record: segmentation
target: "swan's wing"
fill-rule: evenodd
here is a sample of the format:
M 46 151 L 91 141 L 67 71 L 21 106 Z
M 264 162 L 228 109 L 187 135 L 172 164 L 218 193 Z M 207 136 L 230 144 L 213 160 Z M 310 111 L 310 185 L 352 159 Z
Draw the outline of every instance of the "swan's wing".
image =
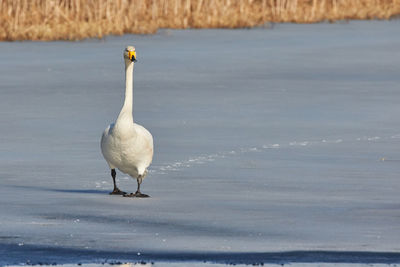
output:
M 135 130 L 137 134 L 137 136 L 135 142 L 135 150 L 137 151 L 138 155 L 140 158 L 140 163 L 138 167 L 139 174 L 143 174 L 152 161 L 154 152 L 153 138 L 150 132 L 142 126 L 137 124 L 134 124 Z
M 109 125 L 104 131 L 101 138 L 101 151 L 110 168 L 113 169 L 116 167 L 112 165 L 110 161 L 111 153 L 109 144 L 110 144 L 111 135 L 114 128 L 114 123 L 113 123 Z
M 103 132 L 101 139 L 101 147 L 103 153 L 104 146 L 110 137 L 110 133 L 111 134 L 114 127 L 114 123 L 113 123 L 106 127 L 106 128 Z

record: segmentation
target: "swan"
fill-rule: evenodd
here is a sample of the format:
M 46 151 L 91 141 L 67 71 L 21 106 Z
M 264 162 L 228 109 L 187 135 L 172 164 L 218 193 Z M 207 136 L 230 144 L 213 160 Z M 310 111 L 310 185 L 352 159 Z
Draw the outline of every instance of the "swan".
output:
M 122 195 L 126 197 L 150 197 L 140 192 L 140 185 L 148 173 L 147 169 L 152 162 L 153 154 L 153 138 L 150 132 L 141 125 L 134 123 L 133 118 L 133 71 L 136 60 L 136 52 L 134 46 L 127 46 L 123 53 L 125 64 L 126 85 L 125 92 L 125 98 L 123 106 L 115 122 L 109 125 L 103 132 L 101 140 L 101 150 L 103 155 L 111 170 L 111 174 L 114 185 L 114 190 L 109 194 L 116 195 Z M 122 191 L 117 187 L 115 178 L 116 176 L 116 167 L 122 172 L 131 176 L 132 178 L 137 179 L 137 192 L 128 194 Z

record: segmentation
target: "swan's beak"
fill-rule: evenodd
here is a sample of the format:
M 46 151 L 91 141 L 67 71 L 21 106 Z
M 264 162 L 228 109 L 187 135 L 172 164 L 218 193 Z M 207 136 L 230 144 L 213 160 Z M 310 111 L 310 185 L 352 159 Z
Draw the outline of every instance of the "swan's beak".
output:
M 136 52 L 134 51 L 129 51 L 129 58 L 132 62 L 136 62 Z

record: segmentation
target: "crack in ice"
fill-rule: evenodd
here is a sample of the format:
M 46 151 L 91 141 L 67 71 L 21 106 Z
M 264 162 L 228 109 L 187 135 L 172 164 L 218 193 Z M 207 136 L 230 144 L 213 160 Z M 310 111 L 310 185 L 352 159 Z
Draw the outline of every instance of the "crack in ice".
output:
M 208 162 L 213 162 L 220 158 L 224 158 L 228 156 L 237 156 L 238 154 L 253 153 L 259 153 L 265 150 L 274 149 L 278 149 L 292 147 L 297 147 L 297 148 L 323 144 L 323 145 L 332 144 L 339 144 L 347 141 L 342 138 L 334 139 L 330 139 L 324 138 L 319 140 L 313 141 L 306 140 L 300 141 L 292 141 L 286 144 L 273 143 L 269 144 L 264 144 L 260 146 L 254 146 L 235 149 L 234 150 L 224 151 L 207 155 L 201 155 L 196 157 L 192 157 L 186 160 L 174 162 L 174 163 L 158 166 L 153 167 L 149 172 L 159 174 L 166 174 L 171 171 L 179 171 L 184 169 L 189 168 L 195 165 L 199 165 L 204 164 Z M 388 139 L 400 139 L 400 134 L 396 134 L 389 137 L 383 138 L 379 136 L 365 136 L 347 140 L 348 141 L 357 141 L 366 142 L 383 140 Z

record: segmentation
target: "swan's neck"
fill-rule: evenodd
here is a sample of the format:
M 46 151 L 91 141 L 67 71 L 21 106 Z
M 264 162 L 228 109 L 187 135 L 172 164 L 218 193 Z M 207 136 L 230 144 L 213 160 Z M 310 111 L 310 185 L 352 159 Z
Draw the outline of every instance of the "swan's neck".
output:
M 133 123 L 133 113 L 132 115 L 133 109 L 133 75 L 134 63 L 130 62 L 125 64 L 126 85 L 125 93 L 125 97 L 124 104 L 119 115 L 117 120 L 123 119 Z

